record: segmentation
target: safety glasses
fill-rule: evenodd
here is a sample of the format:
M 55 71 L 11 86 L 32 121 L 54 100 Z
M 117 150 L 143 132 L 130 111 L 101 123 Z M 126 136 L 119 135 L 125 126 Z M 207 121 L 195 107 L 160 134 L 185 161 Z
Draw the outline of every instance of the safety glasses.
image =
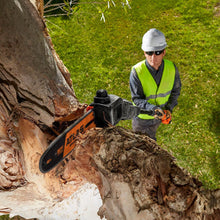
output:
M 151 51 L 145 52 L 147 55 L 152 56 L 154 54 L 158 56 L 159 55 L 162 53 L 163 53 L 164 50 L 160 50 L 162 51 Z

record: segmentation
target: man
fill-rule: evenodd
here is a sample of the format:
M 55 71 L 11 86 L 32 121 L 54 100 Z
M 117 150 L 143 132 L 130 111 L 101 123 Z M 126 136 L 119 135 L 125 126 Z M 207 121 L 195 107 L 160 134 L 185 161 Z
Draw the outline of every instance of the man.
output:
M 142 49 L 146 58 L 146 60 L 141 61 L 132 68 L 130 75 L 130 87 L 132 99 L 134 104 L 142 109 L 145 109 L 151 113 L 147 114 L 141 114 L 137 117 L 133 119 L 132 124 L 133 130 L 136 132 L 146 133 L 150 137 L 156 141 L 156 132 L 161 122 L 168 124 L 171 119 L 171 114 L 173 109 L 177 104 L 177 100 L 180 93 L 181 87 L 181 83 L 179 73 L 177 68 L 172 62 L 165 59 L 164 58 L 166 51 L 165 49 L 167 45 L 166 40 L 164 34 L 157 29 L 153 28 L 146 32 L 143 37 L 142 42 Z

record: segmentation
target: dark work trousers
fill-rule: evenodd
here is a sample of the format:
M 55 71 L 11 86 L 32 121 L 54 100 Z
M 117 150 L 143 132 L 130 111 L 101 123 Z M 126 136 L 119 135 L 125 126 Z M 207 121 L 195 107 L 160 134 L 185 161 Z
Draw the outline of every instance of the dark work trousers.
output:
M 161 121 L 156 119 L 149 120 L 141 119 L 137 117 L 134 117 L 132 121 L 132 127 L 134 132 L 139 132 L 145 134 L 151 138 L 155 140 L 156 140 L 156 132 L 158 128 L 161 123 Z

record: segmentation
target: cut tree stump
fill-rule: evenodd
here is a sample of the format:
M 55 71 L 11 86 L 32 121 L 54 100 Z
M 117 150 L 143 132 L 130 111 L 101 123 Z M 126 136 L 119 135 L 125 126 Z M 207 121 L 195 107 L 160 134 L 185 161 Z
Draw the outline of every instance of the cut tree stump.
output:
M 78 141 L 77 146 L 72 155 L 73 160 L 70 159 L 64 171 L 64 179 L 70 180 L 75 176 L 81 176 L 94 183 L 98 186 L 103 200 L 103 205 L 99 211 L 100 216 L 104 216 L 108 219 L 138 220 L 159 219 L 216 219 L 220 219 L 220 190 L 209 191 L 204 189 L 201 183 L 187 172 L 176 165 L 175 160 L 169 153 L 158 146 L 155 141 L 144 135 L 138 134 L 120 127 L 112 127 L 104 129 L 92 129 L 82 136 Z

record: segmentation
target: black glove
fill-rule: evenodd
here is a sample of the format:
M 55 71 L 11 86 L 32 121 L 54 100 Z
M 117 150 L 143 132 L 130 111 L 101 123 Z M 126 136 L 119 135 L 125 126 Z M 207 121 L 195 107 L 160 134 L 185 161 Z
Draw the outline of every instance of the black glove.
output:
M 162 119 L 164 115 L 164 111 L 159 107 L 155 106 L 153 109 L 153 115 L 155 119 Z

